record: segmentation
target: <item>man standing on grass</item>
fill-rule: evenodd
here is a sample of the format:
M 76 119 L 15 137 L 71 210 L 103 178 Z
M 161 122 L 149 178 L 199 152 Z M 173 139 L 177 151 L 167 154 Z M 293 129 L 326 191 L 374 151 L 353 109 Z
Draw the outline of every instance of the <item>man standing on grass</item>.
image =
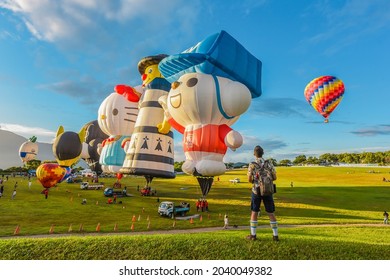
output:
M 251 198 L 251 209 L 250 230 L 250 234 L 246 238 L 249 240 L 256 240 L 256 231 L 258 223 L 257 219 L 260 208 L 261 201 L 263 201 L 266 213 L 268 214 L 270 221 L 270 225 L 273 232 L 273 241 L 279 241 L 278 234 L 278 226 L 274 212 L 275 212 L 275 206 L 272 194 L 265 196 L 260 195 L 260 191 L 258 189 L 258 181 L 256 180 L 261 180 L 261 178 L 256 178 L 255 173 L 255 164 L 249 164 L 247 176 L 248 176 L 248 181 L 253 184 Z M 276 180 L 276 172 L 274 167 L 270 161 L 265 161 L 262 157 L 264 153 L 263 149 L 259 145 L 254 148 L 255 163 L 261 167 L 259 168 L 267 168 L 271 170 L 273 180 Z
M 13 201 L 15 199 L 16 195 L 16 187 L 13 191 L 11 198 Z
M 383 214 L 384 218 L 384 224 L 388 224 L 388 221 L 389 215 L 385 210 Z

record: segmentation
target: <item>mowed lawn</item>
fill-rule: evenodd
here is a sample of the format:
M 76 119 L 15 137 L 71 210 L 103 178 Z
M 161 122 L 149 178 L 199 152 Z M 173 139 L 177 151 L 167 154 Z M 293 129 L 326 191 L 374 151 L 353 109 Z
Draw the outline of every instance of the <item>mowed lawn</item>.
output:
M 47 234 L 51 228 L 52 233 L 66 233 L 71 229 L 75 234 L 80 231 L 84 232 L 95 232 L 99 223 L 101 232 L 127 231 L 168 230 L 174 227 L 180 229 L 200 227 L 222 226 L 225 212 L 229 215 L 231 225 L 248 225 L 250 209 L 250 185 L 247 181 L 245 169 L 229 171 L 215 179 L 207 198 L 209 205 L 209 212 L 196 212 L 195 203 L 201 194 L 196 178 L 185 175 L 179 175 L 174 179 L 165 179 L 155 178 L 150 186 L 157 191 L 157 196 L 142 197 L 136 189 L 144 186 L 146 180 L 142 177 L 126 177 L 121 180 L 122 185 L 127 187 L 127 191 L 133 197 L 118 198 L 118 204 L 107 204 L 107 199 L 103 194 L 103 190 L 80 190 L 80 184 L 70 184 L 63 182 L 51 189 L 47 200 L 40 192 L 44 189 L 39 182 L 34 180 L 30 191 L 25 178 L 11 178 L 5 184 L 4 196 L 0 200 L 0 236 L 13 235 L 16 225 L 20 227 L 19 235 Z M 390 168 L 368 167 L 278 167 L 277 193 L 275 194 L 276 214 L 280 224 L 369 223 L 381 223 L 383 219 L 383 210 L 390 210 L 390 182 L 384 182 L 383 177 L 390 177 Z M 193 224 L 186 220 L 173 220 L 157 215 L 158 201 L 168 200 L 176 202 L 187 201 L 192 205 L 188 215 L 200 214 L 199 218 L 193 219 Z M 103 178 L 99 180 L 107 186 L 112 186 L 115 178 Z M 18 183 L 16 199 L 11 200 L 12 191 L 16 180 Z M 240 178 L 241 182 L 236 184 L 230 183 L 229 179 Z M 267 223 L 267 215 L 261 215 L 260 223 Z M 81 204 L 83 198 L 87 199 L 87 205 Z M 293 188 L 289 185 L 293 181 Z
M 207 199 L 209 203 L 209 212 L 196 212 L 195 203 L 201 194 L 196 178 L 180 174 L 174 179 L 154 179 L 151 185 L 157 192 L 156 196 L 144 197 L 136 190 L 146 184 L 143 177 L 124 177 L 121 182 L 132 196 L 118 199 L 117 204 L 108 204 L 102 190 L 80 190 L 80 184 L 62 183 L 50 190 L 48 200 L 40 193 L 42 189 L 38 181 L 34 181 L 30 191 L 24 178 L 11 178 L 5 185 L 5 195 L 0 200 L 0 259 L 252 259 L 254 251 L 258 259 L 390 259 L 390 226 L 383 225 L 383 210 L 390 211 L 390 183 L 382 180 L 390 176 L 390 168 L 372 167 L 278 167 L 277 191 L 275 198 L 281 241 L 276 244 L 272 240 L 268 219 L 263 210 L 259 220 L 258 235 L 260 242 L 250 243 L 244 238 L 248 233 L 250 207 L 250 185 L 247 181 L 245 169 L 229 171 L 215 180 Z M 190 216 L 197 214 L 193 219 L 175 220 L 159 216 L 157 212 L 159 201 L 166 200 L 177 202 L 186 201 L 191 203 Z M 224 213 L 229 215 L 231 226 L 238 225 L 239 229 L 222 230 Z M 192 233 L 187 229 L 222 227 L 213 233 Z M 10 200 L 15 180 L 18 184 L 16 199 Z M 106 186 L 112 186 L 116 179 L 102 178 Z M 29 238 L 43 233 L 50 238 Z M 234 184 L 228 180 L 240 177 L 240 183 Z M 171 233 L 176 229 L 185 230 L 180 233 Z M 70 232 L 71 237 L 58 237 Z M 14 233 L 18 225 L 19 231 L 15 239 Z M 87 199 L 87 205 L 81 204 L 83 198 Z M 144 234 L 156 230 L 157 234 Z M 120 235 L 131 232 L 136 235 Z M 269 245 L 274 250 L 265 250 Z

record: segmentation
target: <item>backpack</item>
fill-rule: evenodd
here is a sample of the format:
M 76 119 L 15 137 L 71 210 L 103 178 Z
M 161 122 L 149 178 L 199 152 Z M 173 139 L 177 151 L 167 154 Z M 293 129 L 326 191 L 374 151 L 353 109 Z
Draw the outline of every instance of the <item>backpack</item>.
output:
M 265 160 L 265 161 L 262 167 L 256 162 L 252 162 L 252 163 L 254 167 L 254 184 L 257 191 L 257 194 L 263 196 L 269 196 L 275 193 L 276 191 L 276 187 L 273 182 L 274 178 L 273 179 L 272 168 L 268 160 Z

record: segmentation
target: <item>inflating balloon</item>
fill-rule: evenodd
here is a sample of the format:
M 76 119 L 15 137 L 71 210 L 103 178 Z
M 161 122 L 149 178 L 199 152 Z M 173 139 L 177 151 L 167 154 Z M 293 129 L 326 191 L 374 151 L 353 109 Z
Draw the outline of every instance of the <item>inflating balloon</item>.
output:
M 102 143 L 105 139 L 110 136 L 106 134 L 100 129 L 97 119 L 93 121 L 89 122 L 82 127 L 85 129 L 85 138 L 83 144 L 82 152 L 81 154 L 81 158 L 86 161 L 91 170 L 96 172 L 99 176 L 102 172 L 101 164 L 99 163 L 100 155 L 98 152 L 98 145 Z
M 251 96 L 250 92 L 246 86 L 240 83 L 225 78 L 199 73 L 186 73 L 177 82 L 177 86 L 172 87 L 167 98 L 160 98 L 160 101 L 167 110 L 168 122 L 177 130 L 183 134 L 183 148 L 186 156 L 186 160 L 182 167 L 183 171 L 188 174 L 207 177 L 220 175 L 224 173 L 226 169 L 223 159 L 228 147 L 234 150 L 241 146 L 243 142 L 243 138 L 238 132 L 233 130 L 230 126 L 238 120 L 239 116 L 247 110 L 251 102 Z
M 126 154 L 122 146 L 123 141 L 130 138 L 133 132 L 135 123 L 138 115 L 138 109 L 139 93 L 132 87 L 125 85 L 117 85 L 115 88 L 115 92 L 111 93 L 101 104 L 98 111 L 98 122 L 100 129 L 106 134 L 110 136 L 98 145 L 98 151 L 100 154 L 99 162 L 104 172 L 117 173 L 122 168 Z
M 116 172 L 116 177 L 118 180 L 118 181 L 122 179 L 123 175 L 123 174 L 118 172 L 117 174 Z
M 37 155 L 38 151 L 38 145 L 36 142 L 37 138 L 34 136 L 32 136 L 29 140 L 23 143 L 22 144 L 19 149 L 19 155 L 22 161 L 23 162 L 27 162 L 35 159 Z
M 345 89 L 343 82 L 339 79 L 333 76 L 322 76 L 312 80 L 306 87 L 304 91 L 305 98 L 312 107 L 325 118 L 325 122 L 328 122 L 328 117 L 339 104 L 342 100 Z
M 60 183 L 66 180 L 71 176 L 72 172 L 72 168 L 70 167 L 61 167 L 64 169 L 65 173 L 62 179 L 61 179 L 57 182 Z
M 44 188 L 50 188 L 54 186 L 61 181 L 64 176 L 65 176 L 66 170 L 58 164 L 56 163 L 44 163 L 39 166 L 36 170 L 36 174 L 37 178 L 40 182 Z
M 85 136 L 85 130 L 81 129 L 79 133 L 71 132 L 73 131 L 68 131 L 64 132 L 64 129 L 61 125 L 58 129 L 52 148 L 53 149 L 53 153 L 59 165 L 66 167 L 70 166 L 78 161 L 80 157 L 82 150 L 82 144 L 84 140 Z
M 172 55 L 162 60 L 159 65 L 159 69 L 165 78 L 172 83 L 168 96 L 163 96 L 158 99 L 165 111 L 165 117 L 164 122 L 158 125 L 160 131 L 165 131 L 167 122 L 178 131 L 183 134 L 183 149 L 185 153 L 186 159 L 182 166 L 183 171 L 196 177 L 204 197 L 209 192 L 213 182 L 213 177 L 225 173 L 226 169 L 223 159 L 228 148 L 234 151 L 243 144 L 243 138 L 239 132 L 230 128 L 249 107 L 252 99 L 261 96 L 261 61 L 248 52 L 244 47 L 225 31 L 221 32 L 208 37 L 194 46 L 176 55 Z
M 163 121 L 164 117 L 164 110 L 158 100 L 162 96 L 166 96 L 171 86 L 169 82 L 163 78 L 158 68 L 158 63 L 168 55 L 159 54 L 161 55 L 149 56 L 141 59 L 138 64 L 138 69 L 141 75 L 143 82 L 144 92 L 139 102 L 139 114 L 134 128 L 134 132 L 126 149 L 126 157 L 121 172 L 127 174 L 144 176 L 147 181 L 147 185 L 152 181 L 153 177 L 166 178 L 175 178 L 174 165 L 174 147 L 173 132 L 169 127 L 163 131 L 158 130 L 157 125 Z

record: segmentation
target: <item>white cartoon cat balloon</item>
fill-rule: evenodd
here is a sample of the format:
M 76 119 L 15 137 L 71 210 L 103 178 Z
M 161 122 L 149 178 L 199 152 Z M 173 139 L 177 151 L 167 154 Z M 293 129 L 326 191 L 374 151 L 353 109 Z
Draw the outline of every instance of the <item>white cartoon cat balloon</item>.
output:
M 138 114 L 138 109 L 139 93 L 132 87 L 124 85 L 117 85 L 115 88 L 115 92 L 111 93 L 101 104 L 98 111 L 98 122 L 99 126 L 103 132 L 110 136 L 101 143 L 98 149 L 100 156 L 99 163 L 101 164 L 103 172 L 110 172 L 115 173 L 119 171 L 123 164 L 125 157 L 125 152 L 121 146 L 124 139 L 131 137 Z

